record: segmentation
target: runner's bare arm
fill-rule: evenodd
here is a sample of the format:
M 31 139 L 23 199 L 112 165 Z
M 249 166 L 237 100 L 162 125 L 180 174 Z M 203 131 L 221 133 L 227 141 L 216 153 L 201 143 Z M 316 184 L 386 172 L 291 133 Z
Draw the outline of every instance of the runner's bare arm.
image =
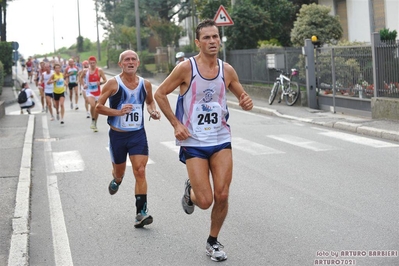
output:
M 157 111 L 156 103 L 155 102 L 152 91 L 152 85 L 148 80 L 144 80 L 147 93 L 146 101 L 147 109 L 148 113 L 149 113 L 151 118 L 156 120 L 160 119 L 161 115 L 159 111 Z
M 225 75 L 226 85 L 229 90 L 235 95 L 239 102 L 239 104 L 243 110 L 250 111 L 253 107 L 253 103 L 251 97 L 247 94 L 239 81 L 238 75 L 237 74 L 233 67 L 227 63 L 224 63 Z
M 125 114 L 130 112 L 131 108 L 123 108 L 120 110 L 111 108 L 106 106 L 105 104 L 109 97 L 115 93 L 117 93 L 116 92 L 118 88 L 118 84 L 116 80 L 115 79 L 111 79 L 103 86 L 102 90 L 96 105 L 96 112 L 99 114 L 110 116 L 121 116 Z

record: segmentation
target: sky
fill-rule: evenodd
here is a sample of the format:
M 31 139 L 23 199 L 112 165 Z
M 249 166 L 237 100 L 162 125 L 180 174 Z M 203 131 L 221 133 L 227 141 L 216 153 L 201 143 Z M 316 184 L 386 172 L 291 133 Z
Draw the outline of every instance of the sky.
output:
M 97 36 L 95 4 L 95 0 L 13 0 L 8 2 L 7 15 L 7 41 L 15 41 L 19 43 L 19 47 L 18 51 L 26 58 L 35 54 L 53 53 L 55 47 L 56 50 L 63 47 L 69 48 L 71 45 L 76 44 L 76 40 L 79 35 L 78 10 L 78 3 L 79 1 L 80 35 L 85 38 L 89 38 L 93 42 L 97 42 Z M 103 39 L 104 30 L 99 24 L 99 35 L 100 43 Z

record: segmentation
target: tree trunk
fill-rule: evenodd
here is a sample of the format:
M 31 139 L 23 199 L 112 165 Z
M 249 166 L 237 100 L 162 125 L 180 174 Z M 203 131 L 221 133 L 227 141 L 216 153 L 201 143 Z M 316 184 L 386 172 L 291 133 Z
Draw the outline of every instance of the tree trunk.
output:
M 2 4 L 0 4 L 0 33 L 1 33 L 0 37 L 0 41 L 4 40 L 3 39 L 3 34 L 2 36 L 3 30 L 3 21 L 2 16 L 3 18 L 2 13 Z
M 7 0 L 3 0 L 4 5 L 3 8 L 3 21 L 2 25 L 3 27 L 1 33 L 2 37 L 1 35 L 1 40 L 3 41 L 7 41 L 6 34 L 6 24 L 7 26 L 6 20 Z

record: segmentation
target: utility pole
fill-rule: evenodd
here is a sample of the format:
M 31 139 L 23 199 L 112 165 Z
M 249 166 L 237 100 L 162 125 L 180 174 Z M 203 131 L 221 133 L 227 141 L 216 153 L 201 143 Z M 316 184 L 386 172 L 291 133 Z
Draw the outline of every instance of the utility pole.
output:
M 77 5 L 78 19 L 78 34 L 79 32 L 78 36 L 81 36 L 80 25 L 80 17 L 79 4 L 79 0 L 77 0 Z
M 135 0 L 135 14 L 136 32 L 137 52 L 140 52 L 141 50 L 141 41 L 140 28 L 140 24 L 139 7 L 138 0 Z
M 192 47 L 194 53 L 195 50 L 195 27 L 194 23 L 195 23 L 194 19 L 195 13 L 195 9 L 194 0 L 191 0 L 192 8 L 191 15 L 192 13 L 192 33 L 193 31 L 192 36 Z
M 54 15 L 54 4 L 52 7 L 52 14 L 53 30 L 53 44 L 54 56 L 56 52 L 55 39 L 55 30 Z
M 98 60 L 101 61 L 101 50 L 99 38 L 99 34 L 98 19 L 98 2 L 97 0 L 95 1 L 96 13 L 96 18 L 97 34 L 97 48 L 98 56 Z

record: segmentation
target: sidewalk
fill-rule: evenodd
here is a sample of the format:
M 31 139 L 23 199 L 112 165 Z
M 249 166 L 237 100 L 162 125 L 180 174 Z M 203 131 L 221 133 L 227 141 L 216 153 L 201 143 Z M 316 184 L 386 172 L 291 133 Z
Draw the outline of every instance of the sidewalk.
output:
M 31 182 L 30 178 L 34 125 L 34 115 L 6 115 L 0 119 L 0 192 L 0 239 L 5 240 L 0 242 L 0 265 L 28 265 L 29 221 L 30 188 Z M 283 102 L 279 104 L 276 102 L 272 105 L 268 105 L 267 99 L 253 99 L 254 105 L 252 112 L 323 126 L 399 142 L 399 122 L 384 120 L 374 120 L 369 117 L 358 117 L 322 111 L 299 106 L 288 106 Z M 0 100 L 5 102 L 5 105 L 16 105 L 16 95 L 12 87 L 4 87 Z M 228 104 L 230 108 L 240 108 L 234 96 L 230 93 L 228 97 Z M 116 75 L 120 73 L 119 69 L 104 69 L 105 74 Z M 161 81 L 151 78 L 147 79 L 152 83 L 155 91 Z
M 279 105 L 276 99 L 272 106 L 268 104 L 268 99 L 253 98 L 254 106 L 252 112 L 284 118 L 337 129 L 374 137 L 395 141 L 399 141 L 399 122 L 387 120 L 376 120 L 369 117 L 364 117 L 347 115 L 312 109 L 300 106 L 287 106 L 283 100 Z M 237 108 L 242 109 L 238 105 L 238 101 L 232 93 L 227 93 L 228 105 L 231 108 Z M 154 92 L 162 81 L 153 78 L 147 78 L 154 86 L 153 90 Z M 120 73 L 120 69 L 104 69 L 105 74 L 116 75 Z M 177 93 L 176 89 L 173 93 Z
M 0 217 L 0 249 L 0 265 L 27 265 L 28 251 L 29 227 L 29 217 L 31 165 L 34 124 L 34 115 L 5 115 L 0 120 L 0 191 L 0 211 L 2 215 Z M 16 95 L 11 87 L 4 87 L 0 100 L 7 106 L 16 104 Z

